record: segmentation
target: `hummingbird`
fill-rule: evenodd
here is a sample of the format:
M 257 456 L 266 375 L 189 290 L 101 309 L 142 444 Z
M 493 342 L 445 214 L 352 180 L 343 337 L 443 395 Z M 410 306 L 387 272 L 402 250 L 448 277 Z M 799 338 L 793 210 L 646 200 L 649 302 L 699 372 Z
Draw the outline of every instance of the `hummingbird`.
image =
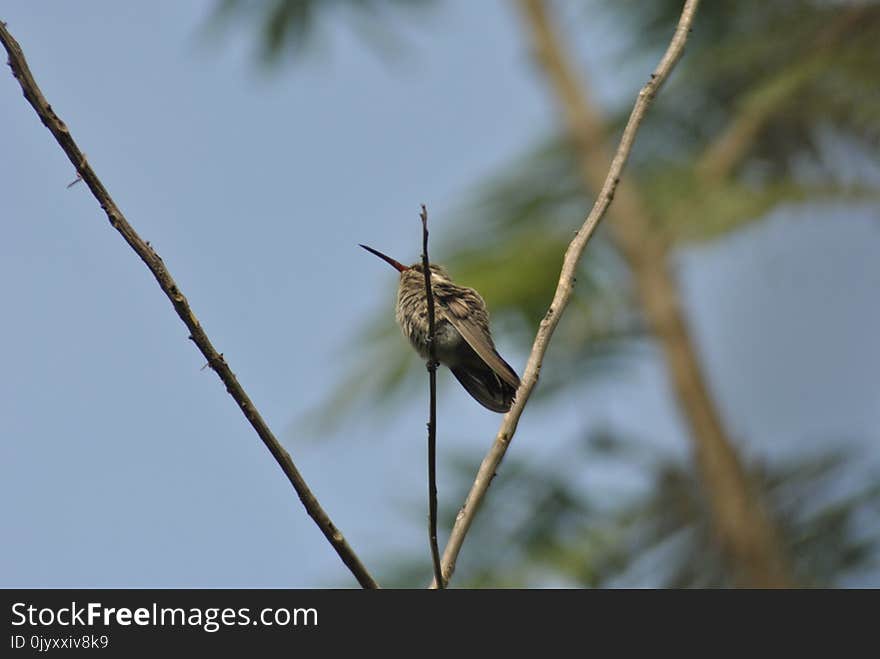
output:
M 519 377 L 513 369 L 496 351 L 489 329 L 489 315 L 483 298 L 473 289 L 454 284 L 447 270 L 442 266 L 431 264 L 431 287 L 435 303 L 435 347 L 437 360 L 448 367 L 459 382 L 471 396 L 486 408 L 495 412 L 507 412 L 511 406 L 520 383 Z M 382 259 L 400 272 L 400 278 L 397 295 L 396 320 L 404 335 L 423 358 L 430 359 L 427 343 L 428 331 L 427 300 L 423 264 L 418 262 L 408 267 L 367 245 L 359 245 L 364 249 Z

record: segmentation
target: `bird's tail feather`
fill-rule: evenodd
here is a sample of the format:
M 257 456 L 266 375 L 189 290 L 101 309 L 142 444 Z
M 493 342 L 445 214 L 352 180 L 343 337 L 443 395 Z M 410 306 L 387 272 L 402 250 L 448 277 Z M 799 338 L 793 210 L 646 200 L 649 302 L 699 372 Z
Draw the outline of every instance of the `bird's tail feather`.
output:
M 504 380 L 498 377 L 494 371 L 482 362 L 478 364 L 462 365 L 451 368 L 452 373 L 472 397 L 489 410 L 501 413 L 507 412 L 510 408 L 515 397 L 516 389 Z

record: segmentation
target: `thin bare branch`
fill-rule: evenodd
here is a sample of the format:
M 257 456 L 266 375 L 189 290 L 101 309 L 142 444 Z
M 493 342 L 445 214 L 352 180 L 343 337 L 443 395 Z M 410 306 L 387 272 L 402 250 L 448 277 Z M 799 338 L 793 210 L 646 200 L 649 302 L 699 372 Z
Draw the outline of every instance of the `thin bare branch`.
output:
M 492 446 L 480 465 L 475 481 L 457 517 L 443 556 L 443 577 L 447 582 L 454 571 L 456 560 L 468 530 L 515 433 L 519 419 L 537 382 L 544 357 L 555 329 L 571 298 L 578 263 L 596 227 L 605 214 L 612 201 L 640 125 L 650 104 L 681 56 L 700 0 L 687 0 L 670 45 L 649 80 L 640 91 L 603 184 L 590 213 L 566 250 L 559 280 L 552 302 L 540 324 L 514 404 L 503 420 Z M 523 0 L 524 12 L 533 11 L 538 0 Z
M 791 585 L 790 568 L 775 527 L 729 436 L 707 379 L 679 297 L 677 284 L 668 264 L 666 244 L 656 231 L 649 211 L 632 183 L 625 181 L 619 186 L 616 202 L 611 210 L 610 236 L 630 268 L 645 318 L 663 354 L 673 390 L 683 418 L 688 423 L 695 461 L 712 515 L 715 537 L 735 583 L 749 587 L 785 587 Z M 525 21 L 532 34 L 536 51 L 551 87 L 564 113 L 567 127 L 578 153 L 582 178 L 587 188 L 600 186 L 607 157 L 602 143 L 606 128 L 601 116 L 589 99 L 540 0 L 528 0 L 523 3 Z
M 428 238 L 429 234 L 427 224 L 428 219 L 426 206 L 422 203 L 420 216 L 422 224 L 423 245 L 422 258 L 426 294 L 428 327 L 427 341 L 428 355 L 427 368 L 429 375 L 429 420 L 427 425 L 428 433 L 428 475 L 429 497 L 429 537 L 435 583 L 441 588 L 445 588 L 445 581 L 442 577 L 441 565 L 437 535 L 437 516 L 436 457 L 436 373 L 438 365 L 435 338 L 435 311 L 433 291 L 431 285 L 431 274 L 428 253 Z
M 217 352 L 161 258 L 135 231 L 119 209 L 75 142 L 68 129 L 46 100 L 32 75 L 20 46 L 8 31 L 5 24 L 0 21 L 0 38 L 8 54 L 10 69 L 20 84 L 25 97 L 57 141 L 75 167 L 78 177 L 86 183 L 106 214 L 109 221 L 146 265 L 190 332 L 190 337 L 222 381 L 242 412 L 290 481 L 307 511 L 345 564 L 364 588 L 375 588 L 379 587 L 312 493 L 287 452 L 277 440 L 238 381 L 222 354 Z
M 695 342 L 691 336 L 674 277 L 668 263 L 667 245 L 655 228 L 651 215 L 631 181 L 623 181 L 617 189 L 615 202 L 610 211 L 610 236 L 632 271 L 634 284 L 648 324 L 666 361 L 670 382 L 683 418 L 688 423 L 695 461 L 712 513 L 715 536 L 735 582 L 750 587 L 783 587 L 791 584 L 790 569 L 775 528 L 727 432 L 703 370 Z M 611 158 L 604 148 L 605 124 L 601 114 L 589 100 L 585 89 L 571 63 L 541 0 L 523 0 L 521 4 L 524 23 L 532 38 L 535 54 L 563 113 L 569 136 L 576 148 L 582 179 L 589 189 L 600 189 L 605 179 L 607 163 Z

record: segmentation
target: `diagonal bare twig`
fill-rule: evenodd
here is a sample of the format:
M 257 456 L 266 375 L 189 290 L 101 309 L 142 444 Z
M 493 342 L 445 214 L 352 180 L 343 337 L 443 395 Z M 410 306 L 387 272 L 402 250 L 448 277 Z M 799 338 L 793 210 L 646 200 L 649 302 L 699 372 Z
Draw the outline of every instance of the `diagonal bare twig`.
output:
M 26 98 L 74 165 L 78 175 L 87 185 L 105 212 L 113 228 L 117 230 L 150 270 L 160 287 L 170 300 L 176 312 L 190 332 L 190 337 L 216 372 L 243 413 L 290 481 L 307 511 L 357 580 L 365 589 L 379 587 L 312 493 L 287 452 L 275 437 L 240 384 L 224 358 L 213 346 L 186 299 L 166 268 L 162 259 L 135 231 L 119 209 L 75 142 L 68 129 L 46 100 L 32 75 L 20 46 L 8 31 L 5 24 L 0 21 L 0 39 L 8 54 L 8 63 Z
M 735 583 L 750 587 L 784 587 L 792 585 L 790 565 L 774 524 L 729 435 L 705 374 L 680 301 L 677 284 L 667 262 L 667 246 L 662 236 L 655 231 L 652 218 L 631 181 L 623 181 L 618 188 L 615 203 L 611 210 L 610 237 L 631 270 L 634 286 L 646 320 L 664 357 L 671 386 L 683 417 L 689 427 L 694 459 L 712 513 L 713 535 Z M 577 76 L 547 10 L 545 0 L 521 0 L 523 22 L 531 34 L 536 57 L 564 116 L 566 128 L 577 150 L 581 176 L 587 188 L 599 188 L 604 180 L 609 157 L 603 148 L 604 122 Z
M 540 324 L 513 407 L 505 416 L 491 448 L 481 463 L 477 475 L 463 506 L 458 514 L 443 555 L 442 577 L 448 582 L 455 569 L 456 560 L 464 540 L 495 473 L 515 433 L 519 419 L 538 380 L 543 359 L 554 331 L 572 295 L 577 265 L 591 236 L 610 205 L 635 139 L 636 134 L 649 106 L 681 56 L 700 0 L 686 0 L 676 30 L 667 50 L 648 81 L 640 91 L 601 189 L 590 213 L 566 250 L 558 284 L 552 302 Z
M 428 253 L 428 242 L 427 213 L 426 206 L 422 203 L 420 216 L 422 224 L 423 245 L 422 262 L 425 283 L 428 327 L 427 341 L 428 355 L 427 368 L 429 375 L 429 421 L 427 425 L 428 433 L 428 475 L 429 497 L 429 537 L 435 581 L 441 589 L 445 587 L 445 582 L 442 578 L 441 564 L 437 536 L 437 498 L 436 475 L 436 373 L 438 365 L 435 338 L 435 311 L 433 291 L 431 285 L 431 274 Z

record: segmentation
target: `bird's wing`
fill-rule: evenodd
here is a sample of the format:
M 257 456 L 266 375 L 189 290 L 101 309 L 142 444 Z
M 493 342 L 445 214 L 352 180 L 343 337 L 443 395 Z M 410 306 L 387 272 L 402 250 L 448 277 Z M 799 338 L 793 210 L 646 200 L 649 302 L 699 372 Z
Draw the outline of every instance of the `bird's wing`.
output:
M 478 356 L 501 378 L 516 390 L 519 386 L 520 380 L 513 368 L 498 354 L 491 342 L 480 328 L 471 318 L 467 304 L 456 296 L 449 296 L 437 295 L 436 300 L 442 311 L 444 316 L 461 335 Z

